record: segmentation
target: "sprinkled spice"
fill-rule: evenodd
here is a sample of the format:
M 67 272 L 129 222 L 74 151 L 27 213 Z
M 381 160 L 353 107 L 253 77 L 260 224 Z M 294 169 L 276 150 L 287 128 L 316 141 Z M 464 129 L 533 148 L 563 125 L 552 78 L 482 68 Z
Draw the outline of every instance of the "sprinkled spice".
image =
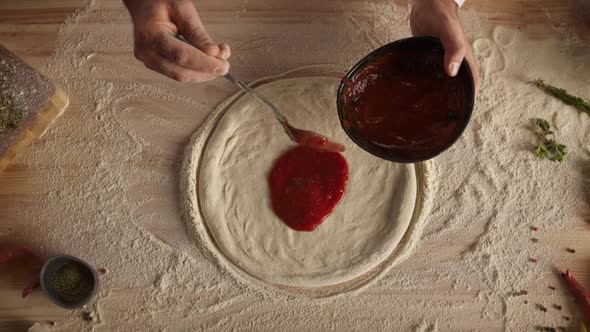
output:
M 0 136 L 7 130 L 17 128 L 22 120 L 22 112 L 19 112 L 17 109 L 13 99 L 10 95 L 5 92 L 0 92 Z
M 529 258 L 529 262 L 536 263 L 539 261 L 535 258 Z
M 83 314 L 83 318 L 86 322 L 87 321 L 91 322 L 96 320 L 95 316 L 93 312 L 84 312 Z
M 87 296 L 92 292 L 93 284 L 93 280 L 92 276 L 84 267 L 77 263 L 66 263 L 57 270 L 51 283 L 53 288 L 62 299 L 67 302 L 76 302 L 81 300 Z
M 574 253 L 577 251 L 575 249 L 571 248 L 567 248 L 566 251 L 570 253 Z
M 535 238 L 532 238 L 532 242 L 536 243 L 539 242 L 539 239 Z
M 528 301 L 526 300 L 525 299 L 524 304 L 528 304 Z
M 540 310 L 544 312 L 547 312 L 547 308 L 541 304 L 537 304 L 536 307 Z
M 547 287 L 552 290 L 553 290 L 557 289 L 556 288 L 550 285 L 550 286 Z
M 97 271 L 98 273 L 102 275 L 106 274 L 110 272 L 108 269 L 104 268 L 99 268 Z
M 558 310 L 562 310 L 562 306 L 561 305 L 553 304 L 553 308 L 557 309 Z
M 533 231 L 538 231 L 538 227 L 534 226 L 532 226 L 529 228 Z
M 567 321 L 571 320 L 570 319 L 570 317 L 568 316 L 562 316 L 563 319 Z
M 541 331 L 552 332 L 556 332 L 556 329 L 554 327 L 542 326 L 536 326 L 536 331 Z

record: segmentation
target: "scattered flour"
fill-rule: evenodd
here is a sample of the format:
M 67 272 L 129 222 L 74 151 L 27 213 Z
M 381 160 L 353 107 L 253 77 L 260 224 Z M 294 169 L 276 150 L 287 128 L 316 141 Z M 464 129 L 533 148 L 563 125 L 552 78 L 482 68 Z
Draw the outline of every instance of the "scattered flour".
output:
M 62 26 L 54 55 L 43 67 L 44 73 L 70 94 L 70 107 L 45 136 L 15 160 L 17 165 L 31 171 L 17 188 L 6 189 L 15 197 L 4 208 L 6 215 L 22 224 L 27 233 L 10 232 L 2 237 L 23 240 L 47 254 L 70 253 L 111 271 L 102 277 L 99 292 L 89 307 L 56 322 L 55 330 L 311 330 L 412 330 L 417 331 L 528 330 L 541 323 L 558 325 L 565 311 L 575 320 L 575 309 L 564 293 L 549 290 L 544 282 L 559 285 L 553 269 L 566 267 L 562 251 L 543 241 L 547 232 L 582 230 L 585 225 L 580 213 L 587 207 L 580 178 L 580 164 L 589 160 L 590 118 L 551 99 L 525 82 L 540 77 L 590 99 L 590 56 L 574 37 L 551 40 L 528 40 L 526 33 L 499 27 L 492 29 L 479 26 L 476 13 L 462 12 L 468 35 L 472 38 L 483 82 L 472 121 L 457 145 L 436 159 L 437 186 L 427 228 L 413 256 L 362 291 L 328 300 L 294 298 L 238 281 L 202 249 L 190 242 L 180 215 L 178 185 L 182 152 L 189 138 L 215 106 L 236 90 L 221 80 L 203 84 L 178 84 L 148 71 L 132 57 L 132 37 L 129 19 L 120 2 L 94 1 Z M 349 4 L 326 15 L 313 15 L 303 10 L 260 20 L 252 19 L 261 8 L 243 0 L 232 17 L 222 17 L 218 11 L 203 17 L 214 37 L 227 40 L 233 45 L 232 71 L 248 81 L 308 65 L 335 65 L 345 70 L 370 50 L 385 43 L 409 35 L 408 10 L 385 1 Z M 530 151 L 536 139 L 530 130 L 532 117 L 548 118 L 558 129 L 557 137 L 571 149 L 565 164 L 559 165 L 539 160 Z M 549 307 L 551 302 L 564 304 L 564 310 L 542 313 L 534 308 L 536 302 Z M 94 311 L 96 322 L 83 321 L 82 312 Z M 528 263 L 529 257 L 540 257 L 538 264 Z M 534 233 L 528 228 L 533 224 L 542 230 Z M 526 288 L 530 295 L 513 295 Z M 270 56 L 279 49 L 283 57 Z

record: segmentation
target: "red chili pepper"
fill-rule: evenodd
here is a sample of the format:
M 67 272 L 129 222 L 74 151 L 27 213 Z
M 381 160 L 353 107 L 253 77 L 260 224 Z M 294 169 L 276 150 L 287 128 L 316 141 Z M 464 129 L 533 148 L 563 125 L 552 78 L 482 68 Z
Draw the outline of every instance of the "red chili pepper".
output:
M 10 261 L 19 256 L 26 255 L 36 256 L 31 252 L 31 251 L 26 248 L 14 246 L 10 246 L 6 248 L 5 248 L 0 251 L 0 264 L 9 262 Z
M 31 266 L 37 269 L 40 269 L 43 262 L 41 258 L 28 249 L 23 247 L 13 246 L 8 246 L 0 251 L 0 264 L 7 263 L 13 260 L 18 257 L 24 256 L 28 259 Z M 23 298 L 27 296 L 34 291 L 40 287 L 38 275 L 36 280 L 22 291 L 22 296 Z
M 568 269 L 565 274 L 565 278 L 572 293 L 574 294 L 581 305 L 584 313 L 586 322 L 590 325 L 590 295 L 577 281 Z
M 22 298 L 24 298 L 28 296 L 28 295 L 32 293 L 36 290 L 40 288 L 40 280 L 38 279 L 22 290 Z

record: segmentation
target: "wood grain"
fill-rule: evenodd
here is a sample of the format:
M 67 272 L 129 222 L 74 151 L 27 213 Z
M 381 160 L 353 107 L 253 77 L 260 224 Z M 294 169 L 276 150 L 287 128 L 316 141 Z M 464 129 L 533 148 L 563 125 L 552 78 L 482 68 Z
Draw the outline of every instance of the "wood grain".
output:
M 84 0 L 1 0 L 0 5 L 0 39 L 8 48 L 31 64 L 37 66 L 51 55 L 54 49 L 59 27 L 67 17 L 83 6 Z M 543 38 L 559 35 L 559 29 L 565 26 L 575 29 L 582 38 L 588 38 L 590 34 L 576 0 L 468 0 L 463 10 L 474 10 L 481 14 L 485 24 L 500 24 L 529 30 L 532 38 Z M 0 330 L 22 330 L 36 321 L 59 320 L 71 313 L 56 307 L 40 294 L 34 294 L 24 302 L 20 297 L 20 290 L 25 284 L 23 268 L 17 265 L 0 266 Z M 9 207 L 13 210 L 30 209 L 35 196 L 43 193 L 43 171 L 20 164 L 11 166 L 0 177 L 0 234 L 27 234 L 36 231 L 30 226 L 23 226 L 17 215 L 2 212 Z M 273 0 L 251 1 L 243 19 L 248 22 L 260 22 L 263 29 L 272 29 L 283 22 L 306 23 L 310 17 L 321 17 L 338 12 L 360 10 L 359 1 L 345 0 L 307 1 L 282 1 L 278 9 Z M 573 269 L 582 283 L 590 285 L 590 270 L 587 266 L 590 255 L 590 245 L 587 240 L 588 229 L 580 229 L 575 232 L 553 232 L 542 230 L 538 232 L 538 237 L 547 244 L 561 249 L 577 242 L 577 254 L 568 259 L 568 263 Z M 240 0 L 199 0 L 199 8 L 204 21 L 228 29 L 240 29 L 240 26 L 234 26 L 231 17 L 242 4 Z M 462 248 L 452 243 L 432 242 L 429 247 L 415 254 L 416 268 L 429 264 L 434 259 L 457 259 Z M 182 242 L 184 228 L 156 221 L 149 223 L 150 230 L 167 243 Z M 453 291 L 452 284 L 447 287 L 433 290 L 421 290 L 411 294 L 369 294 L 377 297 L 386 295 L 414 297 L 418 301 L 444 301 Z M 159 213 L 160 219 L 178 218 L 175 203 L 167 197 L 155 197 L 150 208 Z M 141 295 L 143 290 L 131 287 L 114 291 L 113 300 L 108 302 L 115 309 L 132 304 L 131 295 Z M 171 135 L 164 144 L 177 154 L 181 153 L 187 137 Z M 174 164 L 180 161 L 173 157 L 160 161 L 148 158 L 129 167 L 164 167 L 160 163 Z M 483 325 L 472 317 L 459 317 L 466 328 L 497 330 L 499 325 Z M 120 6 L 118 0 L 101 1 L 100 5 L 107 8 Z M 265 70 L 263 61 L 251 68 L 246 74 Z M 76 165 L 63 165 L 62 173 L 76 172 Z M 68 132 L 73 138 L 84 139 L 85 132 Z M 539 279 L 555 281 L 551 270 Z M 77 106 L 73 97 L 69 112 L 76 113 Z M 96 22 L 98 28 L 108 28 L 110 22 Z M 237 44 L 249 42 L 253 39 L 244 36 L 242 40 L 236 40 Z M 109 58 L 115 63 L 120 54 L 108 54 Z M 161 84 L 153 74 L 149 79 L 154 84 Z M 84 122 L 74 114 L 68 120 Z M 59 94 L 54 101 L 56 105 L 63 99 Z M 474 238 L 477 234 L 463 234 L 465 238 Z M 457 298 L 474 294 L 452 294 Z M 179 93 L 186 93 L 186 89 L 178 88 Z M 217 92 L 214 98 L 224 97 Z M 133 328 L 128 324 L 119 328 Z M 408 1 L 395 1 L 406 5 Z

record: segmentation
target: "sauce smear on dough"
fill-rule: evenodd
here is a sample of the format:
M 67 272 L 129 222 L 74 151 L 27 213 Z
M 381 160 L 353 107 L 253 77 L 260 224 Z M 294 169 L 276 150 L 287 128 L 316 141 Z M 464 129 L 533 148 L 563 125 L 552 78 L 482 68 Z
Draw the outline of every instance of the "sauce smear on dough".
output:
M 298 231 L 312 231 L 319 226 L 334 209 L 341 199 L 345 191 L 349 175 L 349 170 L 346 160 L 340 153 L 326 150 L 313 148 L 302 145 L 298 145 L 288 151 L 278 158 L 273 167 L 268 178 L 271 194 L 272 207 L 276 215 L 281 219 L 291 228 Z
M 335 152 L 343 152 L 345 149 L 343 145 L 331 141 L 326 137 L 311 131 L 304 130 L 295 128 L 292 128 L 292 132 L 294 136 L 296 142 L 301 145 L 324 150 Z

